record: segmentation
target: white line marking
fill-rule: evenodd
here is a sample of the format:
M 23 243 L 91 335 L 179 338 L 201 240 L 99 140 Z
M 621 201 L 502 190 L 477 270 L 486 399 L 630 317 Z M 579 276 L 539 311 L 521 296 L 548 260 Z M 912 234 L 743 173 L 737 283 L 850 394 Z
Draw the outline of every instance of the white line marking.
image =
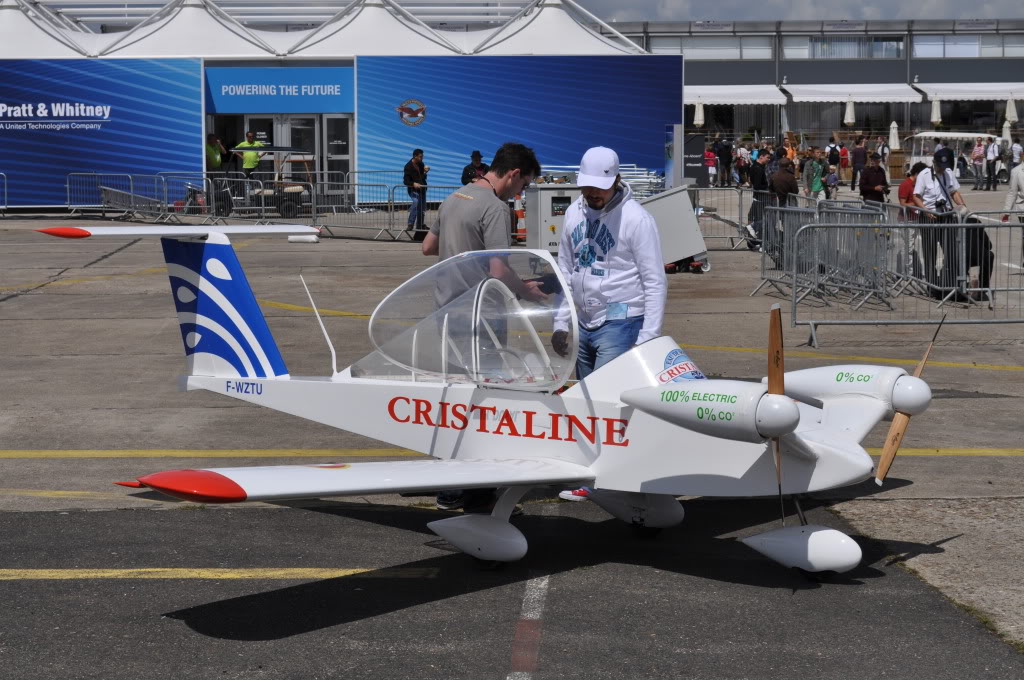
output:
M 521 619 L 528 620 L 538 620 L 542 618 L 545 601 L 548 588 L 549 575 L 545 575 L 530 579 L 526 585 L 526 591 L 524 597 Z
M 1012 263 L 1008 263 L 1004 262 L 1003 265 L 1007 267 L 1018 269 L 1024 269 L 1024 267 Z

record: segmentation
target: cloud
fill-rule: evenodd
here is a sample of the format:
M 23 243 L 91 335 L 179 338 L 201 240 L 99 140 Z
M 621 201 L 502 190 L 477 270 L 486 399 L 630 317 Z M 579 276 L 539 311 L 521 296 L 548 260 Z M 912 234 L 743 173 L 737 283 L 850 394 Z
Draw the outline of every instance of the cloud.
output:
M 856 4 L 843 0 L 815 0 L 812 9 L 808 9 L 810 3 L 787 0 L 718 0 L 714 4 L 686 0 L 577 0 L 579 4 L 606 21 L 685 21 L 708 20 L 760 21 L 797 20 L 909 20 L 924 17 L 942 19 L 1011 18 L 1022 16 L 1020 0 L 989 0 L 984 3 L 965 4 L 960 0 L 922 0 L 909 4 L 901 4 L 888 0 L 861 0 Z

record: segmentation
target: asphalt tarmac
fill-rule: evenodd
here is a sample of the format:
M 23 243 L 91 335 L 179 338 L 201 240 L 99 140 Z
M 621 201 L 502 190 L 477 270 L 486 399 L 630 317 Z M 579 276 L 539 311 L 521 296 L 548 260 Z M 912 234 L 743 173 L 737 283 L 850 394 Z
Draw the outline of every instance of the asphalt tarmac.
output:
M 7 219 L 0 226 L 0 428 L 4 442 L 0 451 L 0 676 L 15 678 L 263 677 L 272 678 L 528 678 L 595 677 L 666 678 L 1024 677 L 1024 656 L 998 636 L 1024 641 L 1020 507 L 1024 492 L 1021 408 L 1024 349 L 1018 326 L 944 328 L 926 376 L 937 396 L 928 412 L 914 419 L 887 486 L 839 490 L 805 501 L 809 519 L 855 535 L 865 554 L 864 564 L 849 574 L 818 583 L 767 560 L 734 539 L 777 526 L 777 501 L 684 499 L 687 520 L 653 538 L 641 538 L 591 504 L 553 501 L 554 489 L 537 490 L 516 523 L 531 542 L 528 557 L 495 572 L 452 550 L 424 525 L 447 514 L 428 507 L 430 499 L 381 496 L 310 503 L 216 508 L 182 503 L 109 483 L 168 468 L 374 460 L 406 455 L 382 443 L 203 393 L 175 390 L 184 362 L 157 239 L 57 241 L 29 230 L 88 221 Z M 338 351 L 341 367 L 370 352 L 365 319 L 387 292 L 429 263 L 414 244 L 338 239 L 307 245 L 255 237 L 234 243 L 293 375 L 328 373 L 329 355 L 296 275 L 306 276 Z M 666 328 L 709 375 L 752 380 L 764 375 L 768 296 L 746 297 L 756 281 L 756 254 L 716 251 L 709 274 L 672 276 Z M 802 347 L 807 332 L 785 327 L 788 370 L 867 357 L 911 368 L 932 334 L 924 328 L 829 330 L 825 348 Z M 882 423 L 864 444 L 879 447 L 888 424 Z

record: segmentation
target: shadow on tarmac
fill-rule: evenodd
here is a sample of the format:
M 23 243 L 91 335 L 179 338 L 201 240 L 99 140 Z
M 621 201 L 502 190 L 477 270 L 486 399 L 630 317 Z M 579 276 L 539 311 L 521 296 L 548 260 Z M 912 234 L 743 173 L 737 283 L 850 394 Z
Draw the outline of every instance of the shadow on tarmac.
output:
M 530 552 L 523 560 L 489 572 L 469 556 L 454 554 L 425 527 L 426 522 L 449 513 L 405 507 L 379 506 L 330 501 L 304 502 L 299 509 L 420 533 L 432 538 L 423 544 L 446 553 L 352 577 L 326 579 L 200 605 L 165 614 L 203 635 L 216 638 L 249 641 L 281 639 L 485 590 L 524 582 L 540 574 L 554 574 L 614 563 L 658 570 L 680 576 L 680 588 L 688 577 L 761 588 L 806 591 L 838 586 L 857 586 L 886 574 L 875 565 L 894 555 L 941 551 L 939 542 L 929 545 L 886 542 L 853 535 L 865 554 L 861 565 L 850 572 L 816 579 L 769 561 L 726 533 L 747 535 L 771 528 L 778 523 L 778 501 L 774 499 L 744 500 L 695 500 L 684 501 L 688 517 L 680 526 L 662 532 L 655 540 L 636 537 L 629 526 L 615 519 L 591 521 L 570 516 L 524 515 L 512 521 L 530 541 Z M 822 508 L 828 504 L 805 498 L 804 506 L 811 522 L 844 528 L 840 520 Z M 433 570 L 436 578 L 403 578 L 397 569 Z M 592 512 L 568 506 L 567 513 Z

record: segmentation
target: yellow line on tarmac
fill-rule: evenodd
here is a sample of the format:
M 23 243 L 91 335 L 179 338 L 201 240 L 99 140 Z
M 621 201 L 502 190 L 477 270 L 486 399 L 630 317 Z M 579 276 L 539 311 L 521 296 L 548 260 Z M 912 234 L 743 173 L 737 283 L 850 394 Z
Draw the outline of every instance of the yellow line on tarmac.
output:
M 0 581 L 28 580 L 135 579 L 207 579 L 218 580 L 241 579 L 264 579 L 309 580 L 348 577 L 373 578 L 436 578 L 440 570 L 436 568 L 341 569 L 335 568 L 149 568 L 127 569 L 87 569 L 0 569 Z
M 1000 456 L 1014 457 L 1019 456 L 1024 456 L 1024 449 L 1018 448 L 917 448 L 902 448 L 898 451 L 900 456 L 940 457 L 949 456 L 971 456 L 975 457 Z M 868 453 L 874 456 L 880 456 L 882 448 L 867 448 Z
M 91 500 L 115 500 L 122 501 L 127 497 L 123 494 L 107 493 L 89 491 L 69 490 L 52 490 L 9 488 L 0 488 L 0 496 L 20 496 L 41 498 Z M 150 499 L 138 498 L 138 500 L 150 501 Z
M 166 267 L 156 267 L 145 269 L 135 272 L 117 274 L 99 275 L 69 279 L 60 279 L 37 282 L 33 282 L 10 286 L 0 286 L 0 291 L 24 290 L 45 285 L 54 286 L 64 286 L 92 282 L 147 275 L 149 274 L 166 273 Z
M 144 449 L 142 450 L 0 450 L 0 459 L 10 459 L 25 458 L 33 459 L 104 458 L 309 458 L 313 457 L 342 458 L 375 457 L 424 457 L 424 454 L 405 449 L 262 449 L 240 450 L 202 449 L 191 450 L 169 449 Z
M 292 311 L 312 312 L 315 310 L 311 307 L 257 298 L 257 302 L 264 306 Z M 369 319 L 370 315 L 335 310 L 322 308 L 317 308 L 317 312 L 324 316 L 337 316 L 362 319 Z
M 786 357 L 803 357 L 850 361 L 861 361 L 875 363 L 915 366 L 919 363 L 919 359 L 903 359 L 856 355 L 839 355 L 797 350 L 785 350 Z M 965 362 L 948 362 L 929 359 L 928 366 L 936 366 L 958 368 L 970 368 L 984 370 L 1024 371 L 1024 366 L 1018 365 L 1007 365 Z M 753 348 L 681 344 L 680 347 L 687 349 L 744 353 L 766 354 L 768 350 L 760 348 Z

